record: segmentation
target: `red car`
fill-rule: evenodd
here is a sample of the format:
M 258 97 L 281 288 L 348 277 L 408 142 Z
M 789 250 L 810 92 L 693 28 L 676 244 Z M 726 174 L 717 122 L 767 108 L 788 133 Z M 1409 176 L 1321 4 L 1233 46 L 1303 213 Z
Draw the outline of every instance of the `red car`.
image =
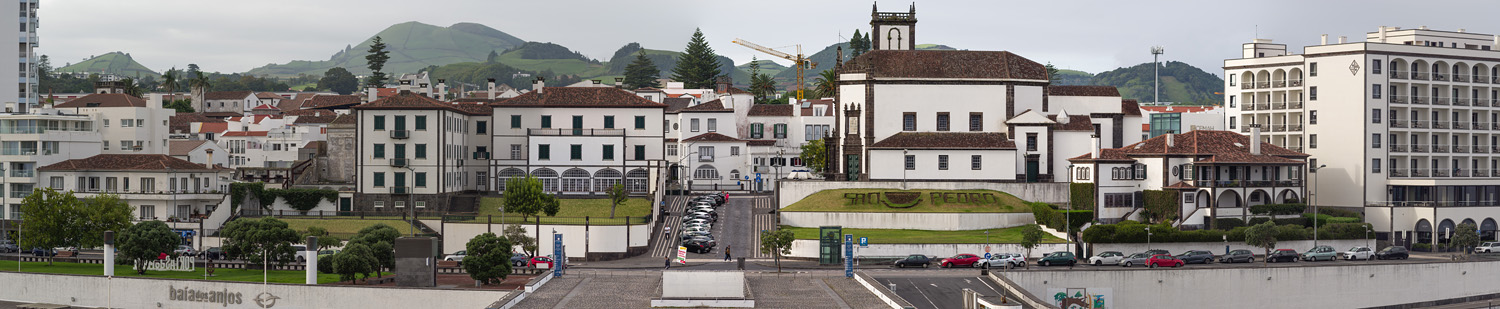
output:
M 974 267 L 981 259 L 981 257 L 973 254 L 959 254 L 952 257 L 944 259 L 940 261 L 940 267 L 947 268 L 960 266 L 969 267 Z
M 527 266 L 535 268 L 553 268 L 553 261 L 549 257 L 543 256 L 537 256 L 530 259 Z
M 1159 266 L 1164 267 L 1180 267 L 1186 264 L 1185 262 L 1170 255 L 1162 254 L 1157 254 L 1148 258 L 1145 264 L 1151 268 L 1155 268 Z

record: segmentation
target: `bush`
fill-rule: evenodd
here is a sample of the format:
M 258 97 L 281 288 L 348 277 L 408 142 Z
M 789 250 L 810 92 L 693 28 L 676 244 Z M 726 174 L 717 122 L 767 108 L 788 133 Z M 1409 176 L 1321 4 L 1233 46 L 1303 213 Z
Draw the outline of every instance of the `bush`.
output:
M 1361 239 L 1367 237 L 1367 228 L 1368 224 L 1360 223 L 1333 223 L 1325 225 L 1319 225 L 1318 234 L 1320 239 Z
M 1225 230 L 1230 230 L 1235 228 L 1240 227 L 1246 226 L 1245 221 L 1238 218 L 1217 218 L 1214 223 L 1216 229 Z
M 1432 250 L 1432 245 L 1425 243 L 1415 243 L 1414 245 L 1413 243 L 1411 250 L 1414 251 L 1427 252 L 1431 252 Z
M 1303 213 L 1307 208 L 1306 204 L 1296 203 L 1289 203 L 1287 204 L 1274 204 L 1256 205 L 1250 207 L 1250 213 L 1258 215 L 1295 215 Z
M 1275 230 L 1276 232 L 1276 240 L 1281 241 L 1308 240 L 1312 238 L 1309 229 L 1303 226 L 1287 224 L 1288 225 L 1277 225 Z
M 1328 219 L 1327 222 L 1328 224 L 1349 223 L 1361 223 L 1362 219 L 1353 217 L 1334 217 Z
M 1276 219 L 1272 221 L 1277 225 L 1296 225 L 1306 227 L 1310 227 L 1311 225 L 1309 220 L 1305 218 L 1288 218 L 1284 219 Z
M 1250 219 L 1247 225 L 1248 226 L 1252 226 L 1267 222 L 1271 220 L 1271 218 L 1263 217 L 1255 217 Z
M 1316 221 L 1316 225 L 1321 227 L 1328 225 L 1328 220 L 1332 218 L 1332 216 L 1324 214 L 1303 214 L 1301 218 L 1306 222 L 1307 222 L 1309 227 L 1312 226 L 1313 222 Z
M 1084 209 L 1091 210 L 1095 209 L 1095 188 L 1093 183 L 1070 183 L 1070 196 L 1073 209 Z
M 1323 214 L 1329 215 L 1335 217 L 1343 217 L 1362 218 L 1362 213 L 1357 211 L 1348 210 L 1336 208 L 1319 208 L 1318 213 Z
M 320 273 L 331 274 L 335 273 L 333 264 L 334 256 L 332 255 L 327 255 L 325 256 L 320 256 L 316 264 Z
M 1117 224 L 1100 224 L 1091 226 L 1087 229 L 1083 230 L 1081 238 L 1084 242 L 1095 243 L 1114 243 L 1114 237 L 1117 233 Z

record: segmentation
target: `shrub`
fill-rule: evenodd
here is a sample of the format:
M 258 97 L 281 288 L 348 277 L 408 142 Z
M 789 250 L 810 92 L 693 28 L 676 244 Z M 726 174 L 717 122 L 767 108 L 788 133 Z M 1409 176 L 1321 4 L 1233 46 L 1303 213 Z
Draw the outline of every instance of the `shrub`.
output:
M 1308 226 L 1312 226 L 1313 222 L 1316 221 L 1317 226 L 1324 226 L 1328 225 L 1328 221 L 1332 216 L 1324 214 L 1303 214 L 1301 218 L 1308 223 Z
M 1363 219 L 1352 217 L 1332 217 L 1327 220 L 1327 224 L 1350 223 L 1360 223 Z
M 1174 219 L 1180 215 L 1179 212 L 1181 196 L 1180 192 L 1173 190 L 1162 191 L 1156 190 L 1143 190 L 1143 203 L 1145 208 L 1149 211 L 1151 220 L 1154 221 L 1170 219 Z
M 1085 209 L 1090 210 L 1095 209 L 1095 188 L 1093 183 L 1070 183 L 1070 196 L 1073 209 Z
M 1100 224 L 1091 226 L 1087 229 L 1082 231 L 1081 239 L 1086 242 L 1093 243 L 1114 243 L 1114 237 L 1116 234 L 1118 225 L 1112 224 Z
M 1360 223 L 1333 223 L 1325 225 L 1319 225 L 1318 234 L 1320 239 L 1360 239 L 1365 238 L 1368 224 Z
M 1318 213 L 1329 215 L 1335 217 L 1345 217 L 1362 218 L 1362 212 L 1356 211 L 1329 207 L 1331 208 L 1319 208 Z
M 1299 225 L 1286 224 L 1288 225 L 1277 225 L 1275 230 L 1276 232 L 1276 239 L 1280 241 L 1307 240 L 1311 238 L 1309 228 Z
M 320 273 L 331 274 L 335 273 L 333 264 L 334 256 L 332 255 L 328 255 L 326 256 L 320 256 L 316 264 Z
M 1271 220 L 1270 218 L 1262 217 L 1253 217 L 1255 218 L 1250 218 L 1248 225 L 1249 226 L 1257 225 Z
M 1249 210 L 1252 214 L 1261 215 L 1295 215 L 1303 213 L 1307 208 L 1306 204 L 1296 203 L 1289 203 L 1287 204 L 1268 204 L 1251 206 Z
M 1245 221 L 1238 218 L 1216 218 L 1215 221 L 1215 228 L 1222 230 L 1230 230 L 1235 228 L 1240 227 L 1246 226 Z
M 1310 227 L 1311 225 L 1309 220 L 1305 218 L 1288 218 L 1284 219 L 1276 219 L 1272 221 L 1277 225 L 1297 225 L 1305 227 Z
M 1425 243 L 1416 243 L 1414 244 L 1413 244 L 1411 249 L 1414 251 L 1427 252 L 1433 251 L 1432 250 L 1432 245 Z

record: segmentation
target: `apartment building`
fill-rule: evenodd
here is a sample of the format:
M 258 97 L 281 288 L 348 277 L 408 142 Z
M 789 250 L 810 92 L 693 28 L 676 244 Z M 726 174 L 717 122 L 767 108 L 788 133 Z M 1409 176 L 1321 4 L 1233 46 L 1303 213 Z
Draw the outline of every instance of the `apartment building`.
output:
M 1311 202 L 1317 205 L 1361 208 L 1381 239 L 1426 243 L 1445 242 L 1458 223 L 1477 223 L 1485 239 L 1495 239 L 1496 218 L 1500 216 L 1500 186 L 1494 185 L 1500 171 L 1500 103 L 1496 103 L 1500 92 L 1500 36 L 1459 31 L 1381 27 L 1367 34 L 1364 41 L 1349 42 L 1344 36 L 1330 43 L 1326 34 L 1319 45 L 1305 47 L 1302 54 L 1291 53 L 1286 46 L 1264 38 L 1243 44 L 1241 58 L 1225 60 L 1227 129 L 1247 131 L 1246 124 L 1260 124 L 1271 129 L 1264 138 L 1270 143 L 1310 154 Z
M 1184 106 L 1159 105 L 1155 106 L 1140 106 L 1143 118 L 1146 122 L 1142 129 L 1144 133 L 1143 140 L 1170 133 L 1184 133 L 1196 130 L 1225 130 L 1225 113 L 1223 109 L 1213 105 L 1201 106 Z
M 39 0 L 20 0 L 17 5 L 8 6 L 6 13 L 0 14 L 9 18 L 14 18 L 10 24 L 19 26 L 17 45 L 0 53 L 7 59 L 19 59 L 17 66 L 10 66 L 6 68 L 17 68 L 16 72 L 7 72 L 0 75 L 0 84 L 11 85 L 6 87 L 0 87 L 0 95 L 5 103 L 4 110 L 8 112 L 26 113 L 32 109 L 40 107 L 37 73 L 37 66 L 41 56 L 34 51 L 38 47 L 37 34 L 38 22 L 37 11 L 39 7 Z
M 163 154 L 167 152 L 169 132 L 170 118 L 175 115 L 175 110 L 161 107 L 160 96 L 155 94 L 148 98 L 144 99 L 121 93 L 96 93 L 63 103 L 54 105 L 55 109 L 76 114 L 88 115 L 94 118 L 102 139 L 101 144 L 101 153 L 112 154 Z
M 484 190 L 487 150 L 489 143 L 489 115 L 478 111 L 484 106 L 460 107 L 452 103 L 442 102 L 411 91 L 404 83 L 400 92 L 391 96 L 353 107 L 357 127 L 356 179 L 358 192 L 353 195 L 352 210 L 388 212 L 425 211 L 472 212 L 477 202 L 473 193 Z
M 115 194 L 131 206 L 135 221 L 195 221 L 203 219 L 223 202 L 230 182 L 230 170 L 222 167 L 211 167 L 162 154 L 101 154 L 85 158 L 65 160 L 39 168 L 39 179 L 44 179 L 47 187 L 63 191 L 72 191 L 80 198 L 92 197 L 98 194 Z
M 655 189 L 655 178 L 666 165 L 664 141 L 670 129 L 664 113 L 667 105 L 655 102 L 621 89 L 610 87 L 545 87 L 545 80 L 538 79 L 530 92 L 491 103 L 495 120 L 491 124 L 492 142 L 496 155 L 490 158 L 490 166 L 496 178 L 492 189 L 503 192 L 506 179 L 529 174 L 541 179 L 546 191 L 570 195 L 599 195 L 615 184 L 622 183 L 631 194 L 644 194 Z M 706 133 L 708 124 L 706 119 L 699 119 L 698 134 Z M 728 123 L 720 124 L 715 130 L 732 130 Z
M 81 159 L 100 154 L 102 137 L 96 124 L 97 120 L 91 115 L 73 114 L 71 110 L 33 109 L 25 113 L 0 113 L 0 177 L 0 199 L 0 204 L 6 207 L 2 217 L 12 220 L 18 220 L 21 212 L 21 201 L 38 186 L 37 168 L 72 159 Z

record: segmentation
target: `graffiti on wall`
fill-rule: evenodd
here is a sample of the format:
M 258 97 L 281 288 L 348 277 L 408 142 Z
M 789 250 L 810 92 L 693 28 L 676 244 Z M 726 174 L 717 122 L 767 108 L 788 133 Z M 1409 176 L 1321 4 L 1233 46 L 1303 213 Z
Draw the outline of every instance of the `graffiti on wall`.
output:
M 1048 290 L 1048 295 L 1052 295 L 1053 304 L 1063 309 L 1100 309 L 1109 308 L 1112 298 L 1112 290 L 1109 288 L 1054 288 Z

